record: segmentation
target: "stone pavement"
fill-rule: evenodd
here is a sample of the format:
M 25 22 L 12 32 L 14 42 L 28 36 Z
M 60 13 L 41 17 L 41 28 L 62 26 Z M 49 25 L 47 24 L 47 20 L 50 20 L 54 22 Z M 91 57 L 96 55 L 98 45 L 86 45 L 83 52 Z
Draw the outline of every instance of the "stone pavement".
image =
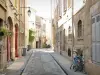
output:
M 22 75 L 66 75 L 63 71 L 59 66 L 48 52 L 44 52 L 46 51 L 44 49 L 40 50 L 41 49 L 38 50 L 32 54 L 32 55 L 27 65 L 26 66 L 25 70 L 23 71 Z
M 1 75 L 20 75 L 23 70 L 25 66 L 26 63 L 27 65 L 27 62 L 31 55 L 33 51 L 31 50 L 27 52 L 26 56 L 21 56 L 23 57 L 19 58 L 16 60 L 8 67 L 7 68 L 3 74 L 0 74 Z
M 66 58 L 55 52 L 51 52 L 53 53 L 50 53 L 54 58 L 63 68 L 68 74 L 69 75 L 87 75 L 79 72 L 75 72 L 72 70 L 70 70 L 71 61 Z

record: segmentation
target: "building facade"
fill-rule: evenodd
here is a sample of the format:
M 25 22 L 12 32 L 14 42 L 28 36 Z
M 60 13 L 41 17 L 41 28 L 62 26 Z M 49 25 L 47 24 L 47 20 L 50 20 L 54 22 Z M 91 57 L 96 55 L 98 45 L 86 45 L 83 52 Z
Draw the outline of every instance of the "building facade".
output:
M 41 17 L 40 16 L 36 16 L 36 22 L 35 20 L 36 28 L 36 48 L 41 48 Z
M 1 58 L 0 63 L 0 71 L 2 71 L 8 66 L 10 61 L 12 61 L 16 60 L 16 58 L 20 57 L 22 54 L 21 55 L 22 51 L 21 51 L 24 45 L 24 40 L 21 42 L 19 41 L 23 39 L 21 38 L 24 38 L 25 34 L 24 35 L 25 29 L 24 31 L 25 23 L 25 9 L 21 9 L 21 7 L 25 7 L 25 0 L 20 0 L 22 1 L 18 0 L 0 0 L 0 10 L 2 13 L 0 15 L 0 28 L 1 26 L 0 31 L 2 27 L 5 27 L 7 32 L 7 34 L 4 38 L 0 40 L 1 47 L 0 48 L 1 48 L 0 51 L 1 49 L 0 60 Z M 1 35 L 0 37 L 2 38 Z M 9 36 L 8 34 L 9 32 Z M 24 29 L 21 29 L 22 28 Z
M 88 74 L 91 75 L 99 75 L 100 73 L 99 71 L 100 67 L 100 63 L 99 65 L 100 59 L 100 53 L 99 49 L 100 51 L 99 47 L 100 43 L 99 45 L 99 23 L 100 19 L 99 21 L 100 14 L 99 16 L 100 12 L 99 10 L 100 8 L 100 1 L 96 0 L 95 1 L 91 0 L 87 0 L 85 4 L 86 5 L 82 7 L 74 16 L 75 32 L 76 37 L 75 38 L 74 47 L 80 54 L 82 53 L 84 57 L 85 61 L 85 68 Z
M 2 71 L 5 67 L 7 63 L 7 44 L 6 46 L 7 41 L 7 37 L 3 38 L 4 37 L 0 36 L 1 37 L 0 42 L 0 71 Z M 7 17 L 6 19 L 7 15 L 6 17 L 7 11 L 7 6 L 6 8 L 7 3 L 6 5 L 6 0 L 0 0 L 0 13 L 1 11 L 0 18 L 0 29 L 1 31 L 1 27 L 5 26 L 7 28 L 6 21 Z
M 54 21 L 56 33 L 55 35 L 56 43 L 55 50 L 58 50 L 59 53 L 65 53 L 66 52 L 67 54 L 68 50 L 70 53 L 72 50 L 72 11 L 71 4 L 71 0 L 61 0 L 63 1 L 57 0 L 57 4 L 55 10 L 55 14 L 56 14 L 54 18 Z M 71 58 L 71 53 L 69 55 Z
M 100 46 L 99 41 L 100 41 L 99 38 L 100 38 L 99 35 L 100 30 L 99 26 L 100 22 L 99 24 L 100 18 L 100 1 L 98 0 L 81 0 L 80 4 L 81 4 L 80 8 L 76 7 L 78 2 L 74 3 L 74 5 L 73 7 L 72 5 L 73 3 L 69 1 L 72 1 L 70 0 L 66 0 L 67 1 L 67 5 L 65 13 L 63 12 L 63 8 L 65 8 L 64 3 L 63 3 L 65 0 L 61 1 L 63 2 L 60 2 L 61 5 L 59 5 L 59 4 L 59 0 L 57 4 L 60 6 L 61 7 L 57 7 L 55 10 L 58 8 L 59 10 L 60 8 L 60 13 L 64 13 L 61 15 L 60 14 L 55 17 L 60 16 L 60 19 L 58 18 L 60 20 L 56 21 L 58 23 L 58 27 L 56 31 L 55 37 L 56 41 L 55 46 L 55 50 L 57 51 L 71 60 L 72 60 L 74 53 L 74 51 L 76 51 L 80 54 L 83 54 L 83 56 L 85 60 L 85 68 L 88 74 L 91 75 L 99 75 L 100 73 L 99 71 L 100 67 L 100 63 L 99 65 L 100 59 L 100 53 L 99 44 Z M 58 11 L 57 14 L 59 11 L 58 9 Z M 56 26 L 57 28 L 57 23 Z M 75 10 L 72 10 L 73 9 Z M 55 18 L 54 19 L 55 21 Z
M 24 9 L 25 5 L 25 0 L 20 0 L 22 1 L 18 0 L 6 0 L 8 1 L 7 4 L 7 9 L 8 7 L 7 11 L 8 23 L 8 28 L 12 33 L 13 31 L 13 35 L 10 37 L 8 37 L 8 48 L 8 52 L 12 52 L 10 53 L 12 54 L 8 53 L 9 60 L 11 58 L 12 56 L 12 60 L 13 59 L 15 59 L 15 57 L 20 57 L 21 55 L 21 51 L 24 46 L 24 41 L 25 41 L 24 39 L 21 43 L 20 40 L 22 40 L 25 36 L 25 7 Z M 10 50 L 9 48 L 9 46 L 11 48 Z M 11 57 L 10 58 L 9 56 L 11 56 Z M 9 24 L 10 23 L 12 24 Z M 9 45 L 10 43 L 10 46 Z
M 22 55 L 22 51 L 24 47 L 25 49 L 25 22 L 28 22 L 26 21 L 25 20 L 26 13 L 25 15 L 26 12 L 24 11 L 28 9 L 25 9 L 26 5 L 26 0 L 19 0 L 19 49 L 18 47 L 19 51 L 19 57 L 23 56 Z
M 51 23 L 49 19 L 38 16 L 36 16 L 36 21 L 35 19 L 36 25 L 36 48 L 46 48 L 48 46 L 46 45 L 52 46 L 51 41 Z
M 31 11 L 31 16 L 28 17 L 28 24 L 26 28 L 27 29 L 26 32 L 29 33 L 29 30 L 33 30 L 32 31 L 36 32 L 36 10 L 32 8 L 29 9 L 33 9 Z M 33 42 L 29 42 L 29 40 L 30 39 L 26 39 L 28 42 L 27 46 L 28 45 L 31 45 L 32 48 L 36 48 L 36 37 Z M 28 38 L 30 37 L 26 35 L 30 35 L 29 34 L 25 35 L 27 36 Z M 33 34 L 35 35 L 37 33 Z
M 100 1 L 98 0 L 88 0 L 86 1 L 85 12 L 85 17 L 86 15 L 85 20 L 85 24 L 84 29 L 85 29 L 84 33 L 85 37 L 84 35 L 85 39 L 85 43 L 84 41 L 86 50 L 85 52 L 86 60 L 90 60 L 90 62 L 87 62 L 86 67 L 89 74 L 90 75 L 99 75 L 100 73 L 99 68 L 100 70 L 100 62 L 99 64 L 100 60 L 100 42 L 99 44 L 100 38 L 99 40 L 100 36 L 99 38 L 100 27 L 99 29 L 100 21 L 100 14 L 99 16 L 100 12 Z

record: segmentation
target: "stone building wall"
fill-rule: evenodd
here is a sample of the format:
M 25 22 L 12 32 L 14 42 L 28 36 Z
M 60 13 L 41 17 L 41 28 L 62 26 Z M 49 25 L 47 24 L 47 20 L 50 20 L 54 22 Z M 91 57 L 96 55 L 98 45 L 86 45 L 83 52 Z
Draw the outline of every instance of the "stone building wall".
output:
M 100 71 L 100 65 L 94 64 L 92 58 L 92 17 L 98 14 L 100 14 L 100 1 L 98 0 L 87 0 L 85 8 L 85 25 L 84 29 L 85 29 L 84 33 L 85 37 L 84 36 L 85 40 L 85 43 L 84 41 L 86 50 L 85 52 L 86 62 L 86 69 L 89 75 L 99 75 L 100 73 L 99 69 Z
M 5 37 L 1 39 L 0 38 L 0 72 L 4 70 L 3 69 L 6 67 L 7 63 L 7 59 L 6 61 L 7 57 L 7 50 L 6 43 L 7 39 L 6 41 L 7 38 Z M 6 28 L 6 13 L 7 9 L 6 6 L 6 0 L 0 0 L 0 27 L 5 26 Z M 1 38 L 1 35 L 0 37 Z
M 85 14 L 84 7 L 78 11 L 74 16 L 74 21 L 73 22 L 75 26 L 75 35 L 74 44 L 74 48 L 77 52 L 78 50 L 82 51 L 83 56 L 85 51 L 84 50 L 84 31 L 87 29 L 84 29 L 85 19 Z M 82 32 L 80 38 L 78 35 L 79 31 L 78 30 L 78 24 L 81 20 L 82 25 L 81 23 L 82 28 L 81 31 Z

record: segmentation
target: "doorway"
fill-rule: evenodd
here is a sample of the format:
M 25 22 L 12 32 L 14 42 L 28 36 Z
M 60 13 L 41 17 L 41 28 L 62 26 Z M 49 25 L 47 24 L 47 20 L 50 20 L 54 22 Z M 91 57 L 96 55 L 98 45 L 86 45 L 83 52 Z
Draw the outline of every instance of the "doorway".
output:
M 15 57 L 18 57 L 18 24 L 16 24 L 15 27 Z
M 13 43 L 12 45 L 13 40 L 12 36 L 7 36 L 7 61 L 10 61 L 12 59 L 12 55 L 13 55 L 11 50 L 13 46 L 12 47 Z M 12 19 L 9 15 L 7 22 L 8 20 L 8 26 L 7 26 L 9 30 L 9 31 L 13 33 L 13 24 Z

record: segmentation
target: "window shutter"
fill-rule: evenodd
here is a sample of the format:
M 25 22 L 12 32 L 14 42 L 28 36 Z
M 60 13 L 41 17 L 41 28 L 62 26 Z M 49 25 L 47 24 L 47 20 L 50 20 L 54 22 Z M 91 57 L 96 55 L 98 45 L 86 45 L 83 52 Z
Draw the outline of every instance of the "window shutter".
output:
M 95 16 L 92 18 L 92 58 L 94 63 L 99 64 L 100 64 L 100 22 L 99 18 L 100 14 Z
M 92 46 L 92 60 L 95 61 L 96 57 L 96 53 L 95 49 L 96 51 L 95 43 L 93 43 Z
M 95 33 L 96 28 L 95 30 L 96 27 L 94 22 L 92 25 L 92 41 L 95 41 L 95 35 L 96 31 Z M 94 19 L 95 19 L 95 18 L 94 17 Z
M 97 43 L 96 45 L 96 49 L 95 54 L 96 52 L 96 56 L 95 59 L 96 57 L 96 62 L 100 63 L 100 43 Z

